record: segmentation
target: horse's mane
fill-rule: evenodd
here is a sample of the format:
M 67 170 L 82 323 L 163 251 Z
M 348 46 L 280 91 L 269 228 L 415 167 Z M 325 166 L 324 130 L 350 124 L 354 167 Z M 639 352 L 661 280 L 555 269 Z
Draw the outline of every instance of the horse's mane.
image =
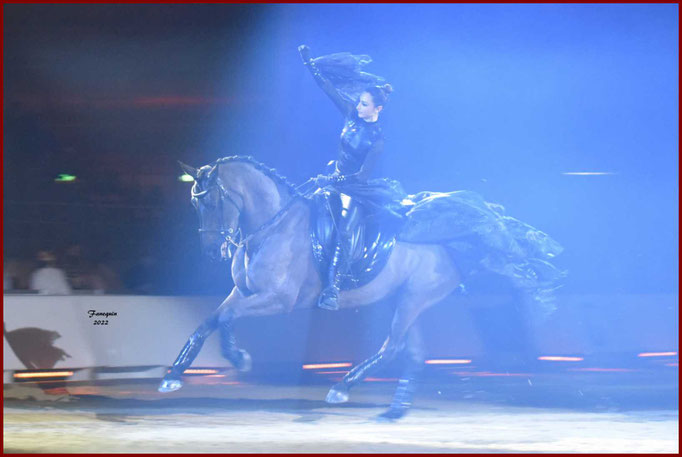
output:
M 278 173 L 276 169 L 271 168 L 256 160 L 251 156 L 239 156 L 235 155 L 221 158 L 216 160 L 214 164 L 218 164 L 236 162 L 241 162 L 250 164 L 270 178 L 277 184 L 287 189 L 293 197 L 294 196 L 299 195 L 295 185 L 289 182 L 287 178 Z

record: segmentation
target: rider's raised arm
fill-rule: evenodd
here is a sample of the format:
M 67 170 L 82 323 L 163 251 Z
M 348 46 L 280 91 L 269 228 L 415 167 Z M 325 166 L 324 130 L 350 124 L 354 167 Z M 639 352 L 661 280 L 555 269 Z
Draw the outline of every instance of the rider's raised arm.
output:
M 354 108 L 354 104 L 344 99 L 329 80 L 323 76 L 316 64 L 310 56 L 310 50 L 307 46 L 303 45 L 298 48 L 304 63 L 311 73 L 318 86 L 323 90 L 345 117 L 349 116 Z

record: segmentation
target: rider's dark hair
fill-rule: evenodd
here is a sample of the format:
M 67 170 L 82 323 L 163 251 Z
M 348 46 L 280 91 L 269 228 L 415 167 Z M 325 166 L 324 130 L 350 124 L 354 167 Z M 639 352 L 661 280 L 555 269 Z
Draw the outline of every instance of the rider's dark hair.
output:
M 394 90 L 390 84 L 386 84 L 382 86 L 373 86 L 367 87 L 364 91 L 370 94 L 372 98 L 373 102 L 376 107 L 380 106 L 384 106 L 388 101 L 388 95 Z

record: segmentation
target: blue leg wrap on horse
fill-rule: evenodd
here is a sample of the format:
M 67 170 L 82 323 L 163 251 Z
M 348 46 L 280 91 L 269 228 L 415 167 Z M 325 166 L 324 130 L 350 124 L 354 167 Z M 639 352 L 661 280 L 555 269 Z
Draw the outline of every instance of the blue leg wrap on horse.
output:
M 401 418 L 407 413 L 410 408 L 412 402 L 412 398 L 415 390 L 415 383 L 413 378 L 403 378 L 400 379 L 392 401 L 388 410 L 378 416 L 378 420 L 385 421 L 387 420 L 392 421 Z
M 373 356 L 354 368 L 344 377 L 342 382 L 348 387 L 351 387 L 361 381 L 371 372 L 379 368 L 384 359 L 384 354 L 379 353 Z
M 181 376 L 186 369 L 190 366 L 200 351 L 204 343 L 205 337 L 199 333 L 196 332 L 191 335 L 183 348 L 173 364 L 171 368 L 170 376 L 175 378 Z
M 192 363 L 200 351 L 206 338 L 217 328 L 217 318 L 211 317 L 204 322 L 188 339 L 172 366 L 170 373 L 166 376 L 176 379 L 180 377 L 183 373 Z
M 415 391 L 415 382 L 413 378 L 401 378 L 394 394 L 394 396 L 390 406 L 391 409 L 407 409 L 411 406 L 412 400 L 413 395 Z

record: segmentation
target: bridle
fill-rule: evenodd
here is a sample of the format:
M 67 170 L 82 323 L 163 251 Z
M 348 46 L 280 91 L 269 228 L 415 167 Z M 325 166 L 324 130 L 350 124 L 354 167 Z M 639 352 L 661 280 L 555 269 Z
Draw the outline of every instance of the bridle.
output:
M 219 210 L 220 218 L 219 228 L 215 229 L 206 229 L 201 226 L 198 230 L 199 233 L 219 233 L 224 240 L 237 248 L 242 245 L 242 235 L 239 220 L 241 216 L 242 209 L 229 194 L 218 177 L 215 182 L 216 186 L 210 186 L 200 192 L 196 192 L 193 186 L 191 193 L 192 198 L 204 198 L 214 187 L 218 187 L 220 194 L 218 212 Z M 236 209 L 239 216 L 237 219 L 237 227 L 226 227 L 224 217 L 224 207 L 225 201 L 229 202 Z M 239 241 L 235 241 L 234 237 L 238 237 Z
M 219 228 L 215 229 L 210 229 L 198 228 L 199 233 L 219 233 L 228 243 L 236 248 L 242 247 L 252 238 L 257 234 L 276 223 L 282 215 L 284 215 L 298 198 L 303 198 L 300 194 L 292 196 L 289 200 L 276 214 L 266 221 L 258 228 L 246 237 L 243 236 L 240 220 L 243 208 L 231 197 L 218 176 L 215 180 L 215 184 L 211 184 L 205 189 L 197 193 L 193 187 L 191 193 L 192 198 L 200 198 L 204 197 L 217 186 L 220 192 L 219 206 L 220 218 Z M 237 211 L 239 215 L 236 228 L 230 227 L 225 227 L 223 206 L 225 201 L 233 205 Z M 238 242 L 233 238 L 237 236 Z

